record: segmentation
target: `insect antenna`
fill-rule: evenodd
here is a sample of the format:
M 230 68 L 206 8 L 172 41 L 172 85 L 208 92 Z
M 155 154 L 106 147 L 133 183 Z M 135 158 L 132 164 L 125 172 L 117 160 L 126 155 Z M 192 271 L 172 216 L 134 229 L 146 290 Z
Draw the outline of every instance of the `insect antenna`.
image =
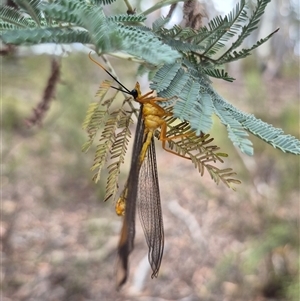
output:
M 131 91 L 128 89 L 115 77 L 103 66 L 97 61 L 92 58 L 91 53 L 93 52 L 90 52 L 89 55 L 89 59 L 99 66 L 101 68 L 112 78 L 124 89 L 126 90 L 123 90 L 120 88 L 115 87 L 111 86 L 111 88 L 113 88 L 119 91 L 123 92 L 127 94 L 132 95 L 132 91 Z

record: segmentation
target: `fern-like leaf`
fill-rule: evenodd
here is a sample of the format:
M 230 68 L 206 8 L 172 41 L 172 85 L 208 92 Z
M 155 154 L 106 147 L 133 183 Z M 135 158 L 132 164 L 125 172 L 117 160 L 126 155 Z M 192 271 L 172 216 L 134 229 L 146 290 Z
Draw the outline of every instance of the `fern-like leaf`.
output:
M 240 148 L 242 152 L 250 155 L 253 153 L 252 144 L 247 138 L 248 135 L 243 126 L 238 121 L 233 118 L 227 108 L 225 100 L 221 103 L 218 96 L 206 80 L 200 77 L 196 77 L 183 71 L 184 70 L 177 65 L 172 70 L 172 66 L 165 66 L 160 69 L 155 76 L 151 88 L 156 89 L 161 97 L 169 97 L 176 96 L 180 98 L 180 101 L 175 102 L 173 110 L 174 116 L 180 119 L 189 121 L 191 127 L 196 133 L 198 135 L 202 132 L 207 133 L 211 129 L 212 123 L 212 114 L 215 113 L 226 127 L 228 132 L 229 138 L 232 140 L 233 144 Z M 196 71 L 194 74 L 197 75 Z
M 164 65 L 164 67 L 158 70 L 158 71 L 153 79 L 153 84 L 150 85 L 151 88 L 155 89 L 157 93 L 159 93 L 170 87 L 172 81 L 180 69 L 182 65 L 174 63 L 176 64 L 168 64 Z M 173 96 L 176 94 L 172 95 Z
M 107 117 L 109 113 L 108 108 L 108 106 L 106 106 L 106 110 L 102 109 L 101 111 L 100 106 L 100 105 L 103 101 L 109 88 L 110 88 L 110 82 L 106 81 L 102 82 L 97 92 L 96 96 L 100 97 L 98 102 L 94 102 L 90 104 L 86 114 L 86 116 L 82 125 L 82 127 L 88 134 L 89 138 L 87 142 L 82 146 L 82 151 L 87 152 L 92 144 L 98 131 L 103 124 Z
M 131 120 L 131 115 L 127 114 L 123 110 L 122 116 L 118 125 L 119 128 L 122 128 L 121 132 L 118 133 L 110 151 L 111 156 L 110 158 L 113 162 L 107 167 L 109 175 L 108 174 L 106 189 L 106 193 L 104 199 L 106 200 L 111 197 L 114 198 L 118 190 L 118 176 L 119 178 L 121 163 L 123 165 L 128 143 L 131 136 L 131 133 L 129 129 L 129 125 L 132 121 Z
M 177 40 L 169 38 L 165 38 L 164 41 L 167 44 L 178 51 L 182 52 L 182 53 L 197 52 L 205 50 L 203 49 L 205 48 L 201 45 L 196 45 L 191 43 L 180 41 L 182 40 Z
M 130 54 L 134 56 L 140 57 L 146 61 L 154 65 L 174 63 L 176 59 L 180 58 L 180 54 L 167 45 L 162 43 L 154 34 L 149 31 L 142 30 L 135 27 L 127 26 L 122 25 L 118 24 L 118 31 L 121 38 L 123 42 L 122 46 L 122 50 L 124 50 Z
M 135 15 L 122 14 L 118 15 L 110 16 L 109 15 L 108 20 L 113 22 L 128 23 L 137 23 L 144 22 L 146 19 L 146 17 L 142 15 Z
M 261 45 L 269 40 L 279 29 L 280 28 L 278 28 L 266 37 L 256 42 L 251 48 L 243 49 L 240 51 L 226 52 L 226 54 L 222 55 L 222 57 L 218 59 L 218 64 L 224 65 L 223 64 L 232 62 L 238 60 L 247 56 L 251 54 L 252 51 Z
M 245 9 L 246 3 L 245 5 L 245 0 L 241 0 L 241 2 L 237 4 L 235 10 L 231 11 L 222 21 L 217 24 L 218 28 L 218 34 L 212 34 L 209 38 L 206 46 L 206 50 L 201 54 L 205 55 L 212 56 L 219 52 L 225 46 L 227 41 L 228 41 L 238 33 L 241 29 L 242 25 L 247 19 L 247 13 Z M 220 26 L 223 30 L 219 30 Z M 215 33 L 214 29 L 211 33 Z
M 212 143 L 214 139 L 210 138 L 209 134 L 197 136 L 192 132 L 189 123 L 183 122 L 178 124 L 177 119 L 173 117 L 166 119 L 169 129 L 167 133 L 167 137 L 171 137 L 175 135 L 185 135 L 185 137 L 169 140 L 167 142 L 170 149 L 183 156 L 189 157 L 202 176 L 206 170 L 209 172 L 212 178 L 217 184 L 221 181 L 229 188 L 235 189 L 234 184 L 238 184 L 241 182 L 233 177 L 237 174 L 228 168 L 224 169 L 220 169 L 213 164 L 224 162 L 222 158 L 228 155 L 219 152 L 220 148 Z M 157 133 L 156 137 L 159 137 L 159 133 Z
M 82 34 L 78 38 L 78 42 L 83 42 L 83 35 L 87 43 L 91 43 L 95 45 L 98 52 L 106 53 L 115 51 L 122 48 L 122 41 L 117 31 L 117 28 L 115 23 L 105 17 L 102 7 L 93 6 L 83 1 L 78 1 L 64 0 L 57 3 L 48 3 L 41 6 L 45 14 L 58 22 L 64 22 L 83 27 L 89 35 L 89 39 L 87 38 L 87 34 Z M 70 43 L 68 40 L 66 43 Z
M 117 0 L 91 0 L 92 3 L 98 5 L 107 5 L 111 4 Z
M 175 101 L 173 112 L 174 116 L 182 120 L 187 120 L 198 135 L 201 131 L 206 133 L 211 129 L 212 123 L 212 115 L 214 111 L 210 95 L 206 91 L 201 80 L 198 80 L 182 70 L 179 64 L 176 64 L 171 66 L 166 65 L 158 71 L 153 79 L 153 83 L 150 87 L 156 90 L 161 97 L 173 97 L 175 96 L 181 100 Z M 165 104 L 169 106 L 169 103 Z
M 89 34 L 87 32 L 69 29 L 53 28 L 48 28 L 47 30 L 40 28 L 36 28 L 34 29 L 14 30 L 4 31 L 1 36 L 4 43 L 18 45 L 25 44 L 30 45 L 42 43 L 72 43 L 77 42 L 86 43 L 90 43 L 91 41 Z
M 300 141 L 293 136 L 284 134 L 283 130 L 279 128 L 275 128 L 271 125 L 262 121 L 251 114 L 245 113 L 233 107 L 229 107 L 228 109 L 233 117 L 241 123 L 243 127 L 256 136 L 260 138 L 270 144 L 275 148 L 278 148 L 284 152 L 293 153 L 291 154 L 300 155 Z
M 93 171 L 97 170 L 93 177 L 93 181 L 96 183 L 99 181 L 102 169 L 104 165 L 107 161 L 110 150 L 116 138 L 115 133 L 118 124 L 119 118 L 119 111 L 114 111 L 116 112 L 111 113 L 108 119 L 105 123 L 100 139 L 100 143 L 98 144 L 96 148 L 96 152 L 93 165 L 91 168 L 92 172 Z
M 111 161 L 107 168 L 108 168 L 108 175 L 105 200 L 114 195 L 118 188 L 118 178 L 120 171 L 120 166 L 124 161 L 124 157 L 126 153 L 128 141 L 130 137 L 130 133 L 129 126 L 131 122 L 131 114 L 129 114 L 122 108 L 126 102 L 117 110 L 110 112 L 110 107 L 119 91 L 115 91 L 114 95 L 109 99 L 105 99 L 107 92 L 111 86 L 111 82 L 105 81 L 101 83 L 96 95 L 99 99 L 99 101 L 91 104 L 88 110 L 82 127 L 87 131 L 89 138 L 87 142 L 82 146 L 83 151 L 87 151 L 94 141 L 97 133 L 101 131 L 100 139 L 96 149 L 93 166 L 90 169 L 96 172 L 93 177 L 93 181 L 98 182 L 100 178 L 102 169 L 108 160 Z
M 24 14 L 22 14 L 18 11 L 15 10 L 8 6 L 2 6 L 4 7 L 0 7 L 0 15 L 1 23 L 6 24 L 11 24 L 12 27 L 10 28 L 26 28 L 31 26 L 32 22 L 29 22 L 29 18 L 24 16 Z M 8 29 L 7 27 L 5 28 L 2 24 L 2 28 L 4 29 Z
M 170 20 L 170 18 L 167 18 L 161 17 L 157 19 L 153 22 L 152 27 L 153 31 L 156 32 L 162 29 L 163 29 L 163 28 Z
M 189 28 L 182 28 L 175 24 L 171 29 L 161 28 L 157 26 L 153 27 L 155 31 L 164 41 L 164 42 L 180 52 L 191 62 L 193 62 L 195 68 L 211 77 L 220 78 L 231 82 L 235 79 L 228 75 L 224 70 L 219 68 L 219 66 L 232 61 L 246 57 L 254 49 L 269 39 L 276 31 L 259 41 L 249 49 L 244 49 L 241 51 L 235 51 L 239 47 L 244 40 L 252 31 L 256 29 L 257 24 L 267 4 L 271 0 L 260 0 L 249 19 L 247 13 L 246 0 L 241 0 L 236 6 L 236 8 L 225 17 L 218 16 L 211 20 L 207 26 L 197 31 Z M 221 52 L 232 38 L 232 45 L 222 55 Z M 167 20 L 160 19 L 156 22 L 163 22 Z M 220 53 L 219 59 L 215 57 Z
M 244 129 L 240 122 L 233 118 L 229 111 L 228 111 L 224 105 L 224 103 L 221 105 L 219 101 L 214 101 L 215 112 L 218 117 L 219 117 L 221 121 L 226 127 L 228 132 L 228 136 L 235 146 L 239 147 L 241 151 L 249 155 L 253 155 L 253 149 L 251 141 L 248 138 L 247 140 L 248 134 Z
M 91 39 L 96 46 L 98 53 L 104 53 L 113 52 L 117 50 L 121 50 L 123 46 L 122 38 L 119 34 L 117 30 L 117 26 L 115 23 L 107 21 L 103 11 L 101 8 L 100 8 L 88 13 L 86 19 L 84 19 L 85 24 L 85 28 L 90 32 Z M 90 20 L 95 20 L 91 23 Z
M 233 82 L 235 80 L 234 78 L 229 76 L 227 72 L 223 69 L 214 69 L 202 68 L 202 71 L 206 74 L 211 77 L 217 78 L 225 80 L 229 82 Z
M 215 92 L 213 92 L 213 101 L 215 106 L 223 108 L 223 112 L 226 112 L 226 114 L 223 113 L 224 118 L 227 113 L 228 115 L 228 119 L 230 119 L 232 123 L 238 122 L 238 125 L 244 129 L 250 132 L 259 138 L 265 141 L 273 146 L 273 147 L 281 149 L 284 152 L 288 152 L 294 154 L 300 154 L 300 141 L 294 137 L 290 135 L 285 135 L 282 129 L 275 128 L 271 125 L 262 121 L 262 120 L 256 118 L 254 115 L 243 112 L 227 102 L 220 96 Z M 252 148 L 252 144 L 249 144 L 245 141 L 242 151 L 246 153 L 251 155 L 253 152 Z M 234 134 L 238 133 L 238 136 L 243 140 L 244 133 L 240 133 L 237 126 L 237 130 Z M 234 140 L 238 143 L 234 136 L 229 137 Z
M 86 18 L 87 14 L 93 10 L 93 7 L 89 5 L 84 1 L 61 0 L 63 1 L 50 3 L 44 2 L 39 6 L 43 13 L 47 15 L 47 17 L 55 20 L 61 22 L 69 23 L 75 25 L 84 26 L 83 20 Z M 100 8 L 94 8 L 98 10 Z
M 20 8 L 24 10 L 26 14 L 30 15 L 31 18 L 35 21 L 37 25 L 41 25 L 41 21 L 43 18 L 43 17 L 39 8 L 39 6 L 41 2 L 41 0 L 13 0 Z
M 211 177 L 215 182 L 217 185 L 221 181 L 229 188 L 236 190 L 234 185 L 242 183 L 240 181 L 234 178 L 231 177 L 236 175 L 235 171 L 234 173 L 231 168 L 220 169 L 216 167 L 211 165 L 207 165 L 206 167 Z
M 228 136 L 235 146 L 239 147 L 241 151 L 249 155 L 253 155 L 253 147 L 252 143 L 248 138 L 248 131 L 267 142 L 285 152 L 289 152 L 298 155 L 300 151 L 299 140 L 289 135 L 284 135 L 282 130 L 274 128 L 251 115 L 242 112 L 227 102 L 219 95 L 214 90 L 205 79 L 193 76 L 183 71 L 178 64 L 173 65 L 165 65 L 156 73 L 150 88 L 157 90 L 160 97 L 172 97 L 176 96 L 180 99 L 175 101 L 173 110 L 174 116 L 182 120 L 189 121 L 192 129 L 198 135 L 202 132 L 207 133 L 210 129 L 212 125 L 212 114 L 215 113 L 226 127 L 228 132 Z
M 0 31 L 12 30 L 18 28 L 14 25 L 13 25 L 9 22 L 4 22 L 0 20 Z
M 99 129 L 105 117 L 106 117 L 107 111 L 99 110 L 99 103 L 97 102 L 95 103 L 91 103 L 86 114 L 86 118 L 83 123 L 83 129 L 86 129 L 89 137 L 89 140 L 82 146 L 82 150 L 83 152 L 87 152 L 92 144 Z
M 196 131 L 196 135 L 199 135 L 201 132 L 208 133 L 212 126 L 212 115 L 214 111 L 211 99 L 209 94 L 200 93 L 200 84 L 189 79 L 186 84 L 181 91 L 180 98 L 184 99 L 184 101 L 178 101 L 174 107 L 174 116 L 179 117 L 183 120 L 190 120 L 190 124 L 193 129 L 197 129 Z
M 112 20 L 114 21 L 114 17 L 108 18 L 104 15 L 102 7 L 94 6 L 86 1 L 62 0 L 62 1 L 50 3 L 44 2 L 40 5 L 40 7 L 45 15 L 46 14 L 48 18 L 54 19 L 58 22 L 62 22 L 65 24 L 70 24 L 80 26 L 87 29 L 92 37 L 96 36 L 100 33 L 104 36 L 113 31 L 113 26 L 109 30 L 102 28 L 106 23 Z M 123 14 L 123 19 L 127 20 L 126 19 Z M 119 14 L 119 18 L 122 19 L 122 18 Z M 141 19 L 142 17 L 138 18 Z M 131 18 L 134 19 L 134 17 Z M 93 20 L 93 22 L 90 21 Z
M 248 24 L 244 26 L 243 27 L 241 33 L 238 37 L 235 42 L 233 42 L 230 48 L 220 57 L 219 58 L 219 63 L 221 64 L 225 62 L 224 57 L 228 56 L 228 54 L 232 52 L 239 47 L 242 43 L 251 33 L 252 32 L 257 29 L 257 25 L 260 20 L 260 18 L 264 12 L 265 9 L 267 5 L 271 0 L 258 0 L 257 5 L 252 14 L 248 20 Z M 234 56 L 237 60 L 237 58 L 243 58 L 249 54 L 249 52 L 245 51 L 239 53 L 243 55 L 238 56 L 236 52 Z M 266 38 L 261 40 L 261 44 L 267 41 L 276 31 L 270 35 Z

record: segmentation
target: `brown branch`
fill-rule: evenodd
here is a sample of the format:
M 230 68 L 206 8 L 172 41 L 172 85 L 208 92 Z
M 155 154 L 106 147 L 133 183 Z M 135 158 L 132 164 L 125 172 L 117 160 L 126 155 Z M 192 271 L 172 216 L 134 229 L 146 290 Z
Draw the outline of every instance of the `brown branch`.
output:
M 175 3 L 171 5 L 170 8 L 170 9 L 166 17 L 167 18 L 171 18 L 173 13 L 177 6 L 177 3 Z
M 197 0 L 189 0 L 184 2 L 183 11 L 183 17 L 185 21 L 186 22 L 185 27 L 189 27 L 193 29 L 198 30 L 202 27 L 202 23 L 203 17 L 207 17 L 202 6 Z
M 51 74 L 48 80 L 46 88 L 45 87 L 43 96 L 42 100 L 39 103 L 36 108 L 33 109 L 33 116 L 25 120 L 28 126 L 30 127 L 36 125 L 41 125 L 43 119 L 50 106 L 50 104 L 52 100 L 55 96 L 56 88 L 58 82 L 60 78 L 60 64 L 57 59 L 52 59 L 51 64 Z
M 127 14 L 130 15 L 134 15 L 136 13 L 136 9 L 134 7 L 134 10 L 128 0 L 124 0 L 125 3 L 127 7 Z

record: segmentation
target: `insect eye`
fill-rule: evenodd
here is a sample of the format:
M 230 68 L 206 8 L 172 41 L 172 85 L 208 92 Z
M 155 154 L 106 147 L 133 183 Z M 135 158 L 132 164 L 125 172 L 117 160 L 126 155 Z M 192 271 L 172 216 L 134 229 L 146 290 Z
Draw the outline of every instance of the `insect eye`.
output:
M 133 89 L 130 94 L 136 99 L 138 96 L 138 91 L 135 89 Z

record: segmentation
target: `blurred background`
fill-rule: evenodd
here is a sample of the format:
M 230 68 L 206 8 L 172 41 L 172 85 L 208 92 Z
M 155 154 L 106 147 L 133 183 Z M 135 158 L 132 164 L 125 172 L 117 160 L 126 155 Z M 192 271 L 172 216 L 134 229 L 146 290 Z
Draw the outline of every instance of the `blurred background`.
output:
M 234 193 L 221 183 L 217 186 L 206 173 L 202 178 L 191 163 L 163 151 L 157 142 L 157 158 L 165 231 L 165 251 L 158 279 L 150 279 L 151 272 L 147 258 L 147 247 L 138 219 L 135 248 L 130 258 L 130 275 L 127 283 L 120 292 L 115 289 L 115 270 L 116 250 L 122 219 L 115 214 L 113 201 L 103 202 L 105 180 L 95 184 L 91 180 L 93 173 L 89 170 L 93 163 L 94 149 L 85 154 L 80 149 L 88 137 L 81 127 L 89 103 L 95 100 L 94 96 L 101 81 L 107 78 L 106 74 L 89 60 L 83 48 L 45 47 L 18 48 L 15 56 L 1 57 L 2 123 L 2 181 L 1 220 L 2 296 L 4 301 L 67 300 L 185 300 L 299 300 L 299 157 L 284 153 L 252 136 L 255 153 L 252 158 L 242 154 L 231 145 L 225 129 L 217 119 L 211 134 L 223 151 L 229 154 L 225 165 L 234 169 L 242 183 Z M 228 66 L 230 74 L 237 79 L 233 84 L 214 80 L 213 86 L 222 96 L 239 108 L 299 138 L 299 2 L 274 0 L 269 5 L 257 32 L 249 38 L 249 46 L 280 26 L 280 31 L 267 43 L 246 59 Z M 32 116 L 32 110 L 40 101 L 51 70 L 51 55 L 44 52 L 63 51 L 68 51 L 68 56 L 61 59 L 62 69 L 56 96 L 41 126 L 27 127 L 25 120 Z M 122 82 L 130 89 L 136 82 L 135 72 L 138 66 L 126 61 L 109 59 Z M 229 13 L 236 1 L 227 1 L 225 6 L 216 5 L 216 2 L 202 3 L 204 11 L 209 19 L 220 13 Z M 130 153 L 121 179 L 126 179 L 130 162 Z M 114 13 L 126 9 L 119 4 Z M 180 21 L 180 7 L 176 15 Z

